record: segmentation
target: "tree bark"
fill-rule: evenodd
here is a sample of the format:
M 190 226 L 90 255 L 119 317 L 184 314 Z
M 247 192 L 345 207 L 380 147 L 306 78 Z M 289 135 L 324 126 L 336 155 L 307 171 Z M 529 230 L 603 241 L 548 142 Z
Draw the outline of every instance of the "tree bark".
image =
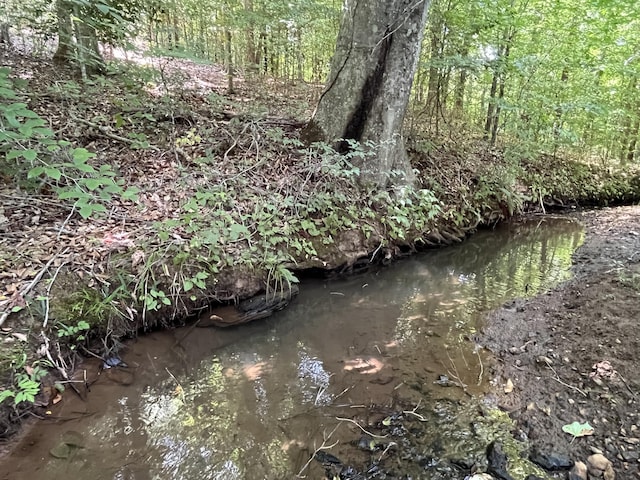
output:
M 303 132 L 303 139 L 308 142 L 323 141 L 330 143 L 342 153 L 349 152 L 349 140 L 375 145 L 375 150 L 360 161 L 360 182 L 364 185 L 383 187 L 413 183 L 414 177 L 404 146 L 402 127 L 421 47 L 429 0 L 346 0 L 343 17 L 327 86 L 319 101 L 313 117 Z
M 72 59 L 73 41 L 73 26 L 71 20 L 72 7 L 70 3 L 64 0 L 56 0 L 56 8 L 58 39 L 58 45 L 55 53 L 53 57 L 54 62 L 59 63 L 66 64 L 70 63 Z

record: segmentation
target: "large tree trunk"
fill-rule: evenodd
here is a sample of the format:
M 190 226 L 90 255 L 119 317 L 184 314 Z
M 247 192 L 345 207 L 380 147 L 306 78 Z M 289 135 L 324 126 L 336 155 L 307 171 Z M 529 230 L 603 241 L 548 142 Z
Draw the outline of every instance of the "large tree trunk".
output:
M 308 142 L 323 141 L 331 143 L 344 154 L 349 150 L 349 140 L 376 144 L 376 150 L 360 161 L 360 180 L 362 184 L 380 187 L 412 183 L 414 178 L 404 146 L 402 127 L 422 41 L 429 0 L 346 0 L 342 22 L 332 63 L 328 85 L 321 97 L 313 117 L 303 133 L 303 139 Z M 392 172 L 401 173 L 392 177 Z
M 58 24 L 58 47 L 52 59 L 57 63 L 70 65 L 77 62 L 84 78 L 88 74 L 100 73 L 104 71 L 104 60 L 100 52 L 96 29 L 81 19 L 83 14 L 77 4 L 64 0 L 56 0 L 56 12 Z

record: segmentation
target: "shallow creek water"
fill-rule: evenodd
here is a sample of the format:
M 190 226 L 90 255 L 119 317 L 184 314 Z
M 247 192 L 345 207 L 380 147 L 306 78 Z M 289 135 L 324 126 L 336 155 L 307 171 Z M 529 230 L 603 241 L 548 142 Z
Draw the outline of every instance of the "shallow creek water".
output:
M 490 425 L 479 420 L 483 396 L 493 388 L 488 373 L 491 359 L 469 339 L 480 325 L 484 312 L 511 299 L 536 294 L 568 278 L 572 252 L 583 242 L 582 227 L 569 220 L 547 218 L 481 231 L 460 245 L 416 255 L 379 270 L 340 281 L 304 280 L 299 297 L 285 310 L 265 320 L 229 329 L 187 327 L 143 336 L 130 344 L 123 357 L 129 368 L 103 370 L 84 401 L 68 390 L 46 420 L 35 425 L 0 463 L 0 479 L 131 479 L 253 479 L 324 478 L 326 468 L 346 478 L 438 478 L 455 478 L 455 466 L 480 457 L 492 432 Z M 343 465 L 329 465 L 336 460 L 325 452 L 353 466 L 351 477 Z M 321 446 L 320 458 L 326 465 L 310 460 Z M 53 456 L 66 441 L 68 448 L 57 459 Z

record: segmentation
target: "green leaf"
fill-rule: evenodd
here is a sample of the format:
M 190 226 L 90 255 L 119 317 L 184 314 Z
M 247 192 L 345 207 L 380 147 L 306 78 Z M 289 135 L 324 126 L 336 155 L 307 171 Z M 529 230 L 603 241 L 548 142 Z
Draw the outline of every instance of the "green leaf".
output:
M 25 159 L 29 161 L 33 161 L 36 159 L 37 155 L 37 151 L 32 149 L 27 149 L 22 152 L 22 155 Z
M 78 169 L 78 170 L 85 173 L 94 174 L 96 173 L 96 170 L 90 165 L 83 163 L 79 163 L 74 166 Z
M 76 148 L 72 150 L 72 155 L 74 164 L 78 165 L 80 163 L 84 163 L 89 159 L 96 156 L 94 153 L 90 152 L 84 148 Z
M 8 398 L 15 397 L 15 392 L 11 390 L 5 390 L 1 392 L 0 393 L 0 403 L 1 403 Z
M 563 426 L 562 429 L 564 432 L 573 435 L 574 438 L 586 436 L 593 435 L 595 429 L 587 422 L 582 424 L 577 421 Z
M 102 183 L 100 179 L 96 179 L 90 178 L 85 181 L 85 184 L 88 189 L 92 191 L 96 190 Z
M 194 286 L 192 281 L 188 280 L 184 280 L 183 285 L 183 290 L 186 292 L 190 291 L 193 287 Z
M 62 172 L 58 169 L 54 167 L 47 167 L 44 169 L 44 173 L 49 177 L 55 180 L 59 180 L 62 176 Z

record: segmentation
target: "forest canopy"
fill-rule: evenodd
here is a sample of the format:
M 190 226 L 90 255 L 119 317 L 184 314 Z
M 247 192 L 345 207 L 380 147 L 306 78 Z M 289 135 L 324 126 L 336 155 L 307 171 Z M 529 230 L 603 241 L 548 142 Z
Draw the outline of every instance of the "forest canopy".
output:
M 627 163 L 637 161 L 640 124 L 639 72 L 640 68 L 640 4 L 631 0 L 587 0 L 550 2 L 542 0 L 433 0 L 430 6 L 419 66 L 414 81 L 411 107 L 411 128 L 438 134 L 453 131 L 481 135 L 492 145 L 507 140 L 555 155 L 559 150 L 600 161 Z M 158 54 L 197 58 L 225 64 L 230 72 L 230 87 L 233 75 L 264 75 L 320 84 L 326 80 L 339 28 L 342 4 L 332 0 L 307 0 L 292 2 L 277 0 L 59 0 L 55 2 L 7 0 L 4 5 L 1 41 L 32 52 L 47 54 L 57 45 L 56 55 L 63 60 L 84 63 L 100 71 L 97 43 Z M 75 52 L 61 52 L 59 39 L 83 47 Z

